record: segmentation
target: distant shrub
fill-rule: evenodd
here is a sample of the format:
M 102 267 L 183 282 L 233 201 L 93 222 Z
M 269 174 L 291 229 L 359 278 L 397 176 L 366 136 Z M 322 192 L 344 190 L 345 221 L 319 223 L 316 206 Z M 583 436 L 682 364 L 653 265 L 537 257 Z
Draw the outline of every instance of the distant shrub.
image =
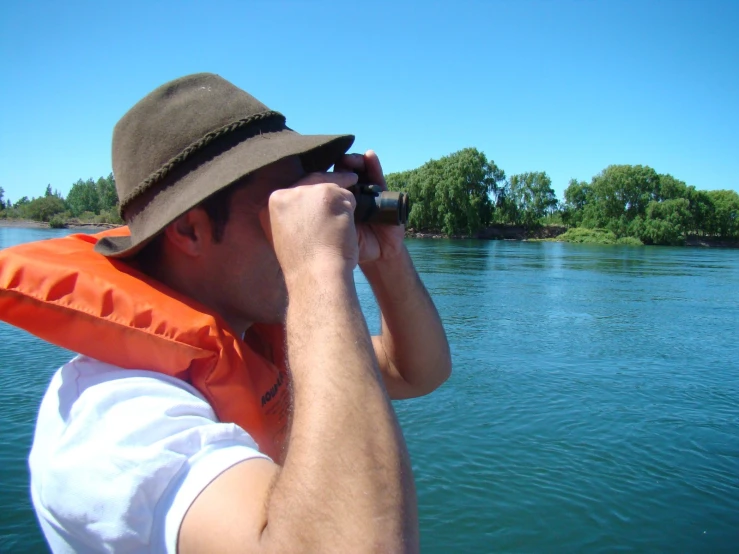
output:
M 560 235 L 557 239 L 565 242 L 578 243 L 605 244 L 615 244 L 617 239 L 613 232 L 603 229 L 573 228 Z
M 643 242 L 639 239 L 635 237 L 622 237 L 617 240 L 616 245 L 634 246 L 644 246 Z
M 56 215 L 51 218 L 49 222 L 49 227 L 57 229 L 62 228 L 66 228 L 67 226 L 66 222 L 64 218 L 58 215 Z
M 50 195 L 33 199 L 19 208 L 25 218 L 31 219 L 37 221 L 49 222 L 55 216 L 65 211 L 64 201 L 60 198 L 54 195 Z
M 94 218 L 94 223 L 107 224 L 122 224 L 123 222 L 120 217 L 116 208 L 114 206 L 112 209 L 100 211 L 102 212 Z
M 4 219 L 23 219 L 23 214 L 20 213 L 19 209 L 15 208 L 6 208 L 1 214 Z
M 638 239 L 633 237 L 624 237 L 618 238 L 613 232 L 603 229 L 573 228 L 558 237 L 554 240 L 566 242 L 586 244 L 615 245 L 643 246 L 642 242 Z

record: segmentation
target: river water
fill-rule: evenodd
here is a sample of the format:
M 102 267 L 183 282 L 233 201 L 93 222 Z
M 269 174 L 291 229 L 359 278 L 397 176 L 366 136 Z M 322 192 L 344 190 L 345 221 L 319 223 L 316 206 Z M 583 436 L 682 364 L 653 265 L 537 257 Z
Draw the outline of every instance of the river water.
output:
M 454 375 L 443 387 L 429 397 L 395 403 L 412 457 L 418 492 L 423 552 L 739 552 L 739 251 L 657 247 L 601 247 L 547 243 L 475 241 L 410 240 L 406 243 L 445 323 L 453 353 Z M 0 323 L 0 364 L 4 385 L 0 390 L 0 552 L 44 552 L 45 546 L 29 504 L 26 461 L 38 404 L 51 374 L 71 355 Z M 0 247 L 60 235 L 66 231 L 0 228 Z M 367 282 L 357 273 L 358 290 L 372 331 L 377 331 L 379 318 Z

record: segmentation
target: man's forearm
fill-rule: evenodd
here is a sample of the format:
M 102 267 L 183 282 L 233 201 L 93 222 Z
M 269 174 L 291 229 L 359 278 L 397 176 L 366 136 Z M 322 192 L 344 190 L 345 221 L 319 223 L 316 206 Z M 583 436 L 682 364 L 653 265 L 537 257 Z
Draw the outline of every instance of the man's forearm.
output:
M 403 382 L 394 386 L 390 384 L 388 388 L 394 398 L 417 396 L 429 393 L 439 386 L 449 377 L 451 370 L 451 357 L 447 338 L 437 310 L 415 269 L 407 249 L 403 248 L 402 253 L 390 260 L 363 265 L 361 269 L 367 278 L 377 299 L 382 315 L 381 348 L 389 360 L 390 368 Z
M 336 273 L 325 272 L 302 275 L 299 282 L 288 282 L 289 302 L 287 317 L 288 356 L 293 380 L 294 408 L 288 453 L 270 498 L 267 522 L 271 542 L 285 546 L 285 551 L 329 551 L 352 552 L 375 551 L 415 551 L 418 547 L 418 536 L 415 491 L 408 454 L 393 410 L 381 381 L 372 345 L 358 301 L 351 273 L 347 271 L 338 278 Z

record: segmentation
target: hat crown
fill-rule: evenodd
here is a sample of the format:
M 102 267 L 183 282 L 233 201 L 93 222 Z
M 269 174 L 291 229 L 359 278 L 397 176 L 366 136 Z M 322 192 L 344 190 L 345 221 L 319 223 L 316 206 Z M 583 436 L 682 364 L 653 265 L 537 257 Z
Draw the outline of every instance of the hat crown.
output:
M 249 94 L 217 75 L 208 72 L 183 77 L 165 84 L 149 94 L 128 111 L 115 127 L 113 135 L 112 161 L 119 199 L 123 205 L 140 191 L 155 174 L 207 135 L 238 121 L 262 114 L 271 114 L 269 108 Z
M 306 171 L 327 171 L 349 148 L 355 138 L 351 135 L 302 135 L 287 127 L 285 117 L 219 76 L 208 72 L 183 77 L 160 86 L 140 101 L 123 116 L 114 129 L 112 158 L 121 215 L 130 230 L 130 236 L 105 237 L 95 245 L 96 251 L 106 256 L 122 258 L 134 255 L 176 218 L 214 194 L 266 166 L 294 156 L 299 157 Z

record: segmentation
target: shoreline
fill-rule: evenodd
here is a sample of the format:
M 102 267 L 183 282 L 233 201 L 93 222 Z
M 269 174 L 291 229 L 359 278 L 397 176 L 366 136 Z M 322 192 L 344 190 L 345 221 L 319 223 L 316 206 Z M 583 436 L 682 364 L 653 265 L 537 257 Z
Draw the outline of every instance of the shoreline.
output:
M 541 241 L 577 244 L 589 244 L 587 243 L 573 243 L 569 241 L 557 240 L 558 236 L 564 233 L 566 228 L 558 226 L 543 227 L 529 232 L 520 226 L 506 226 L 498 225 L 486 229 L 475 235 L 448 235 L 441 233 L 418 231 L 411 229 L 406 229 L 405 238 L 423 239 L 476 240 L 496 240 L 524 242 L 537 242 Z M 704 237 L 688 236 L 683 247 L 739 249 L 739 241 L 735 242 Z M 50 229 L 49 223 L 30 220 L 16 220 L 0 219 L 0 228 L 9 228 Z M 99 223 L 68 223 L 65 228 L 75 230 L 86 230 L 101 231 L 121 227 L 121 224 Z
M 509 240 L 520 241 L 552 239 L 568 231 L 566 227 L 558 225 L 551 225 L 528 229 L 521 225 L 510 225 L 496 224 L 483 229 L 474 235 L 447 235 L 443 233 L 428 231 L 418 231 L 411 228 L 406 230 L 405 237 L 410 238 L 453 239 Z
M 30 220 L 0 219 L 0 227 L 28 228 L 31 229 L 51 229 L 49 223 Z M 122 226 L 118 224 L 96 223 L 67 223 L 64 228 L 71 229 L 105 230 L 119 227 Z
M 537 229 L 527 230 L 521 226 L 512 226 L 497 225 L 484 229 L 475 235 L 447 235 L 443 233 L 420 231 L 408 228 L 405 233 L 406 238 L 422 239 L 475 240 L 495 240 L 525 242 L 554 242 L 572 244 L 585 244 L 598 245 L 598 242 L 575 242 L 557 239 L 568 229 L 561 226 L 545 226 Z M 739 249 L 739 241 L 731 241 L 708 237 L 701 237 L 690 234 L 685 240 L 684 244 L 675 247 L 706 248 L 716 248 Z M 662 245 L 640 245 L 644 246 L 664 246 Z

